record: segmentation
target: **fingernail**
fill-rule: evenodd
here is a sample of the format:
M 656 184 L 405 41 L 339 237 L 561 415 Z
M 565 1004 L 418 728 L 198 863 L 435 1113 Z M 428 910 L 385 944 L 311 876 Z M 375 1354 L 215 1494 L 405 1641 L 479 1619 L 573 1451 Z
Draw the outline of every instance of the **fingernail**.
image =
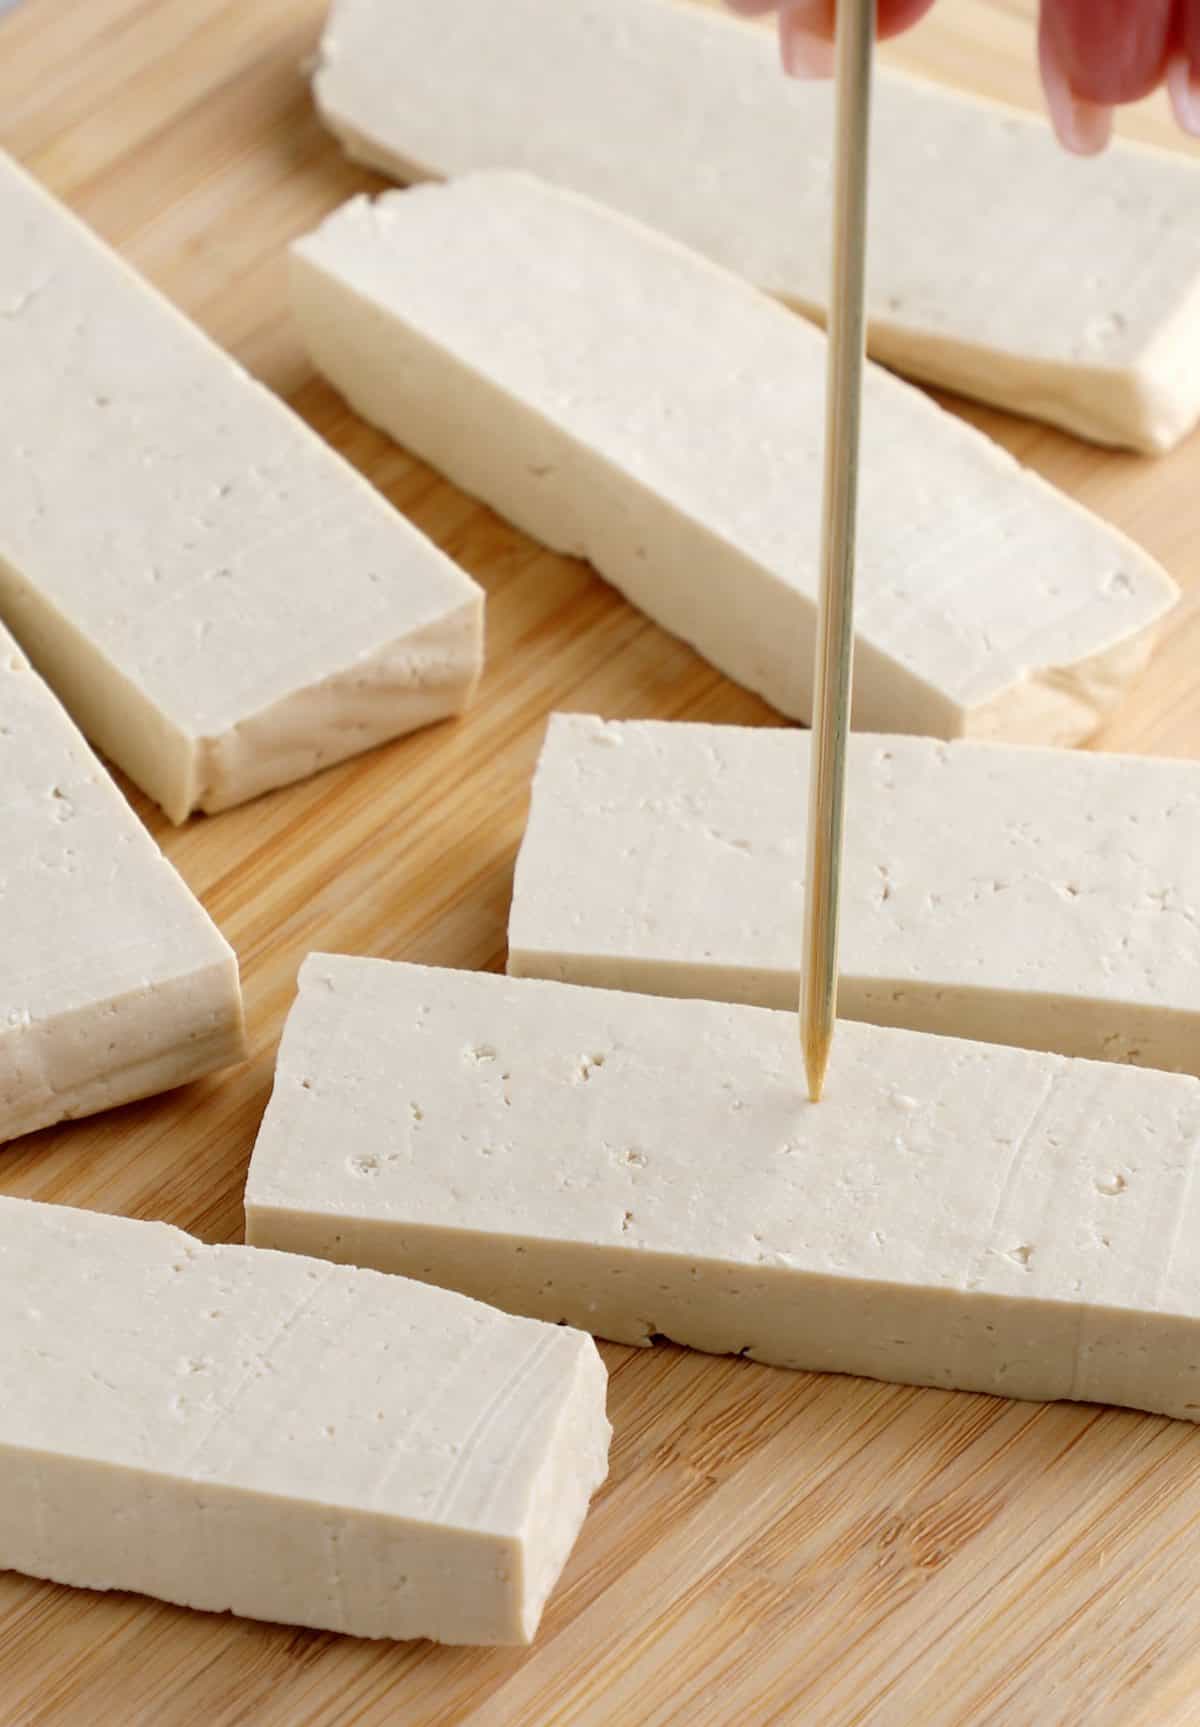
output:
M 1180 54 L 1172 57 L 1168 64 L 1166 82 L 1172 108 L 1178 123 L 1183 130 L 1193 136 L 1200 136 L 1200 81 L 1186 56 Z
M 834 45 L 825 37 L 809 29 L 792 13 L 786 13 L 780 20 L 780 36 L 783 65 L 788 76 L 813 79 L 826 78 L 833 76 L 835 62 Z
M 1044 32 L 1040 44 L 1040 67 L 1047 108 L 1052 125 L 1060 142 L 1066 149 L 1081 155 L 1092 155 L 1104 150 L 1112 135 L 1112 107 L 1082 100 L 1073 93 Z

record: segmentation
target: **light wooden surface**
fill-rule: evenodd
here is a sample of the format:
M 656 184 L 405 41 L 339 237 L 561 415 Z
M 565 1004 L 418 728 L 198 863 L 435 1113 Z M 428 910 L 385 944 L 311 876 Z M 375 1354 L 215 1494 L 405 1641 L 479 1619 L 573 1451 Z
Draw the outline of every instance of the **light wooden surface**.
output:
M 1037 1407 L 769 1370 L 743 1361 L 610 1347 L 613 1467 L 532 1652 L 486 1652 L 378 1645 L 186 1612 L 137 1598 L 76 1593 L 0 1573 L 0 1722 L 5 1727 L 259 1727 L 609 1727 L 779 1727 L 1168 1726 L 1193 1720 L 1200 1677 L 1200 1431 L 1181 1424 L 1091 1408 Z M 137 803 L 235 944 L 244 970 L 254 1055 L 242 1071 L 0 1150 L 0 1191 L 172 1220 L 211 1241 L 239 1237 L 242 1182 L 299 960 L 313 946 L 470 967 L 500 967 L 512 867 L 544 716 L 556 705 L 606 714 L 770 723 L 772 714 L 644 620 L 581 566 L 545 554 L 356 420 L 308 370 L 285 313 L 281 247 L 370 177 L 346 164 L 314 120 L 301 67 L 317 39 L 322 0 L 28 0 L 0 22 L 0 140 L 310 421 L 488 588 L 490 667 L 474 713 L 240 810 L 175 831 Z M 1159 462 L 1096 452 L 1062 435 L 971 407 L 968 414 L 1030 463 L 1145 542 L 1190 589 L 1149 678 L 1106 733 L 1108 746 L 1200 755 L 1200 440 Z M 946 0 L 896 58 L 1026 103 L 1036 100 L 1027 0 Z M 1161 106 L 1131 116 L 1128 131 L 1170 140 Z

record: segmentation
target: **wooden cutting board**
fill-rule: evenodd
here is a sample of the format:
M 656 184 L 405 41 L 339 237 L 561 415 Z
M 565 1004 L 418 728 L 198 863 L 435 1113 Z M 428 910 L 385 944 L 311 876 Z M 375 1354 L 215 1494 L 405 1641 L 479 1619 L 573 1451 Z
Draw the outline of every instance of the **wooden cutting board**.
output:
M 613 1467 L 531 1652 L 379 1645 L 179 1610 L 131 1596 L 79 1593 L 0 1573 L 0 1722 L 5 1727 L 335 1727 L 617 1727 L 780 1727 L 1166 1726 L 1191 1721 L 1200 1671 L 1200 1430 L 1179 1423 L 1087 1407 L 1041 1407 L 786 1372 L 674 1350 L 610 1348 Z M 472 714 L 233 812 L 173 830 L 139 797 L 136 806 L 237 947 L 247 992 L 254 1058 L 240 1071 L 0 1150 L 0 1191 L 172 1221 L 211 1241 L 240 1238 L 242 1183 L 298 965 L 314 947 L 467 967 L 501 967 L 512 867 L 545 716 L 555 706 L 604 714 L 772 724 L 773 714 L 633 611 L 581 565 L 548 555 L 355 419 L 307 366 L 286 314 L 282 247 L 348 194 L 380 183 L 346 163 L 314 119 L 302 66 L 317 40 L 324 0 L 25 0 L 0 23 L 0 141 L 296 408 L 488 589 L 489 670 Z M 1109 453 L 973 406 L 962 410 L 1019 456 L 1146 544 L 1189 590 L 1149 675 L 1101 741 L 1113 748 L 1200 755 L 1200 440 L 1157 462 Z M 893 57 L 968 87 L 1034 104 L 1031 0 L 949 0 Z M 1127 116 L 1129 133 L 1175 143 L 1161 103 Z

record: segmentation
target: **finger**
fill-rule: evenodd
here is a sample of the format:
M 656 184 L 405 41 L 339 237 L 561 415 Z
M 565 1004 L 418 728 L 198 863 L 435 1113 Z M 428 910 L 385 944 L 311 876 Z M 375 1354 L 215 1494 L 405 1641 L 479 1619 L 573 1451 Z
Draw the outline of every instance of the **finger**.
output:
M 834 69 L 834 0 L 792 0 L 782 8 L 780 18 L 780 42 L 784 69 L 793 77 L 822 78 L 832 76 Z
M 913 26 L 930 10 L 934 0 L 878 0 L 878 35 L 881 40 L 900 34 Z
M 794 76 L 830 76 L 833 71 L 832 43 L 835 25 L 836 0 L 784 0 L 780 21 L 781 44 L 785 68 Z M 877 0 L 877 34 L 881 40 L 898 34 L 919 20 L 931 7 L 933 0 Z M 761 11 L 760 0 L 733 0 L 739 9 L 751 7 Z
M 1040 30 L 1044 50 L 1076 99 L 1097 106 L 1109 106 L 1140 99 L 1162 83 L 1171 44 L 1176 0 L 1042 0 Z
M 1173 110 L 1181 128 L 1193 136 L 1200 136 L 1200 0 L 1181 0 L 1177 7 L 1173 47 L 1167 70 L 1167 86 Z
M 1039 24 L 1038 46 L 1041 77 L 1048 113 L 1058 139 L 1068 150 L 1081 155 L 1095 154 L 1104 149 L 1111 135 L 1112 123 L 1112 107 L 1106 104 L 1098 104 L 1082 99 L 1074 93 L 1059 57 L 1058 45 L 1052 27 L 1046 22 L 1055 0 L 1042 0 Z

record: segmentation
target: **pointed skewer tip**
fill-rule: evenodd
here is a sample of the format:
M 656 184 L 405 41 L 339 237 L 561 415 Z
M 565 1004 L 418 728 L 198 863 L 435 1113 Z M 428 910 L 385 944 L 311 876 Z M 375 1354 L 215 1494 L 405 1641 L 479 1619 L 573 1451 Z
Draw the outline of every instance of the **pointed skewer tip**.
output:
M 818 1036 L 806 1041 L 805 1052 L 805 1062 L 809 1101 L 814 1104 L 821 1102 L 825 1084 L 831 1048 L 831 1038 Z

